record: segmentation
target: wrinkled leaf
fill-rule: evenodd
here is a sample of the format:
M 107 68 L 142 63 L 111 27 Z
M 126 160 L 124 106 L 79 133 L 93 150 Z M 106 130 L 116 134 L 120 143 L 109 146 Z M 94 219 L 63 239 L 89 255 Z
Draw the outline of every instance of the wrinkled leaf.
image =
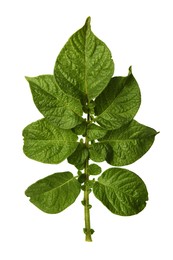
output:
M 96 164 L 90 164 L 88 168 L 88 174 L 91 175 L 96 175 L 100 174 L 102 170 L 101 167 Z
M 75 165 L 77 169 L 82 170 L 85 166 L 85 162 L 88 157 L 88 150 L 85 145 L 86 144 L 80 143 L 79 143 L 76 150 L 68 157 L 68 162 L 71 164 Z
M 100 95 L 96 98 L 95 103 L 96 104 L 95 108 L 96 120 L 103 128 L 110 129 L 117 129 L 126 124 L 133 119 L 137 112 L 139 108 L 141 102 L 141 98 L 140 91 L 138 84 L 135 79 L 130 68 L 129 71 L 129 75 L 126 77 L 115 77 L 111 79 L 108 85 Z
M 95 143 L 91 145 L 89 149 L 89 155 L 90 159 L 96 162 L 101 162 L 105 160 L 107 155 L 107 145 L 100 143 Z
M 45 119 L 42 119 L 28 125 L 23 131 L 24 141 L 24 146 L 23 148 L 25 155 L 32 159 L 45 163 L 57 164 L 61 162 L 73 153 L 77 146 L 78 145 L 77 140 L 77 136 L 70 130 L 61 129 L 55 126 Z
M 90 100 L 98 96 L 103 90 L 106 86 L 110 80 L 113 74 L 114 70 L 114 66 L 110 51 L 105 44 L 94 35 L 91 30 L 90 23 L 90 16 L 86 21 L 85 25 L 79 30 L 72 35 L 63 48 L 57 58 L 55 65 L 54 72 L 55 78 L 58 84 L 62 90 L 66 93 L 83 101 Z
M 99 140 L 101 145 L 107 145 L 107 151 L 106 160 L 109 164 L 117 166 L 122 166 L 130 164 L 134 162 L 140 158 L 149 150 L 153 143 L 155 138 L 155 135 L 158 133 L 153 129 L 151 128 L 141 124 L 134 120 L 132 120 L 132 122 L 125 126 L 117 130 L 108 131 L 106 135 L 101 139 Z
M 111 168 L 107 170 L 99 177 L 97 182 L 95 182 L 93 189 L 94 195 L 113 213 L 118 215 L 127 216 L 133 215 L 138 213 L 144 209 L 146 205 L 146 201 L 148 200 L 148 195 L 146 187 L 144 183 L 140 177 L 134 173 L 128 170 L 124 169 L 115 168 Z
M 94 140 L 104 137 L 107 132 L 108 131 L 104 129 L 99 126 L 92 123 L 93 124 L 89 124 L 87 128 L 87 136 L 89 140 Z
M 82 135 L 85 136 L 86 134 L 87 125 L 86 120 L 84 121 L 80 124 L 76 126 L 76 127 L 72 129 L 73 132 L 78 135 Z
M 86 174 L 81 174 L 78 178 L 79 183 L 84 183 L 86 180 Z
M 82 110 L 82 106 L 79 100 L 65 94 L 57 85 L 53 75 L 44 75 L 32 78 L 26 77 L 27 81 L 29 82 L 34 102 L 39 111 L 50 121 L 55 124 L 59 127 L 65 129 L 70 129 L 74 127 L 82 122 L 82 117 L 83 112 Z
M 71 172 L 59 172 L 61 173 L 56 173 L 40 180 L 30 186 L 25 192 L 26 196 L 30 197 L 30 202 L 32 203 L 44 212 L 53 214 L 61 212 L 73 203 L 74 203 L 80 192 L 80 186 L 79 182 L 75 179 Z

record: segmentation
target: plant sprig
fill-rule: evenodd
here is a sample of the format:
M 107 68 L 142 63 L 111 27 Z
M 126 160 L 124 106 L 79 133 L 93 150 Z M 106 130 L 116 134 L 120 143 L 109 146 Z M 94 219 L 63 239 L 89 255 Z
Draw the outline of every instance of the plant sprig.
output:
M 131 66 L 127 77 L 113 77 L 114 65 L 110 51 L 103 41 L 97 38 L 91 30 L 89 17 L 82 28 L 71 36 L 57 57 L 53 75 L 43 75 L 36 77 L 25 77 L 29 83 L 35 105 L 42 114 L 44 118 L 30 124 L 23 130 L 24 142 L 23 152 L 30 158 L 43 163 L 57 164 L 66 159 L 78 169 L 75 175 L 68 171 L 56 173 L 40 180 L 28 187 L 25 193 L 33 204 L 46 213 L 54 214 L 63 211 L 75 201 L 81 191 L 85 192 L 82 203 L 84 207 L 85 225 L 83 230 L 87 241 L 92 241 L 91 237 L 94 232 L 90 223 L 90 206 L 89 196 L 91 192 L 114 214 L 125 216 L 137 214 L 145 208 L 148 195 L 146 186 L 141 178 L 129 170 L 119 167 L 133 163 L 140 158 L 149 150 L 153 143 L 157 133 L 154 129 L 136 122 L 134 118 L 141 104 L 141 94 L 138 84 L 133 75 Z M 102 173 L 101 167 L 97 163 L 104 161 L 113 166 Z M 83 136 L 80 140 L 78 136 Z

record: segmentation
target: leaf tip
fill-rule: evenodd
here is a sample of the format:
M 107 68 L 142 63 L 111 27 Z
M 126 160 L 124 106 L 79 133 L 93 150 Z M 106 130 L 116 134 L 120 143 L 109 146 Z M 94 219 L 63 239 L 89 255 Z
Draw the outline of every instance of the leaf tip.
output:
M 128 75 L 131 75 L 132 73 L 132 66 L 129 67 L 129 71 Z
M 29 83 L 30 77 L 26 76 L 25 76 L 25 78 Z
M 90 22 L 91 24 L 91 17 L 90 16 L 88 17 L 87 18 L 85 23 L 86 29 L 90 29 L 91 27 Z

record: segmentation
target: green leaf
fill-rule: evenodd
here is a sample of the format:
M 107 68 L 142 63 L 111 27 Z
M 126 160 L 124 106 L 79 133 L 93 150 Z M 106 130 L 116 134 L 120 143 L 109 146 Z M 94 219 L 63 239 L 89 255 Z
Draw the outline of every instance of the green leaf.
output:
M 105 145 L 107 145 L 107 152 L 106 161 L 110 164 L 116 166 L 122 166 L 130 164 L 134 162 L 140 158 L 149 150 L 153 143 L 155 138 L 155 135 L 158 133 L 153 129 L 151 128 L 141 124 L 134 120 L 133 120 L 128 124 L 117 130 L 108 131 L 106 135 L 106 136 L 99 140 L 100 144 Z
M 98 182 L 95 182 L 93 189 L 94 195 L 113 213 L 118 215 L 127 216 L 133 215 L 138 213 L 144 209 L 146 205 L 146 201 L 148 200 L 148 195 L 146 187 L 144 183 L 140 177 L 134 173 L 128 170 L 124 169 L 114 168 L 110 168 L 103 173 L 98 179 Z
M 101 173 L 101 167 L 96 164 L 90 164 L 88 168 L 88 174 L 91 175 L 97 175 Z
M 76 150 L 75 150 L 73 154 L 71 154 L 68 158 L 68 162 L 71 164 L 75 165 L 76 168 L 80 170 L 82 170 L 85 166 L 85 162 L 88 157 L 88 149 L 87 149 L 85 144 L 81 143 L 79 143 Z
M 78 145 L 77 140 L 77 136 L 70 130 L 61 129 L 52 124 L 44 118 L 28 125 L 23 131 L 24 141 L 24 146 L 23 148 L 25 155 L 32 159 L 45 163 L 57 164 L 61 162 L 73 153 L 77 146 Z
M 81 174 L 78 178 L 78 182 L 80 183 L 84 183 L 86 180 L 86 174 Z
M 85 136 L 86 134 L 87 125 L 86 120 L 84 121 L 80 124 L 76 126 L 76 127 L 72 129 L 73 132 L 78 135 L 82 135 Z
M 95 102 L 96 106 L 95 107 L 96 121 L 104 128 L 109 129 L 107 130 L 117 129 L 126 124 L 133 119 L 137 112 L 139 108 L 141 101 L 140 89 L 132 73 L 131 68 L 129 68 L 129 75 L 126 77 L 115 77 L 111 79 L 108 85 L 100 95 L 96 98 Z
M 104 129 L 97 125 L 93 124 L 89 124 L 87 128 L 87 136 L 89 140 L 93 140 L 101 138 L 106 135 L 107 131 L 107 130 Z
M 61 51 L 57 58 L 55 65 L 54 72 L 55 78 L 58 84 L 62 90 L 66 93 L 83 101 L 90 100 L 98 96 L 103 90 L 106 86 L 110 80 L 113 74 L 114 70 L 114 66 L 110 51 L 106 45 L 92 33 L 90 25 L 90 16 L 86 21 L 85 25 L 71 36 Z
M 53 75 L 44 75 L 40 76 L 31 78 L 27 77 L 26 78 L 29 83 L 33 97 L 34 102 L 39 111 L 50 121 L 55 124 L 59 127 L 65 129 L 70 129 L 81 123 L 83 119 L 81 117 L 83 113 L 81 104 L 79 100 L 64 93 L 58 86 L 55 80 Z
M 74 203 L 80 192 L 80 185 L 79 183 L 72 174 L 71 172 L 59 172 L 61 173 L 56 173 L 40 180 L 30 186 L 25 192 L 26 196 L 30 197 L 30 202 L 32 203 L 41 210 L 47 213 L 49 213 L 53 214 L 61 212 L 73 203 Z
M 101 162 L 105 160 L 107 155 L 107 146 L 105 144 L 99 143 L 96 143 L 92 144 L 89 148 L 89 155 L 90 159 L 96 162 Z

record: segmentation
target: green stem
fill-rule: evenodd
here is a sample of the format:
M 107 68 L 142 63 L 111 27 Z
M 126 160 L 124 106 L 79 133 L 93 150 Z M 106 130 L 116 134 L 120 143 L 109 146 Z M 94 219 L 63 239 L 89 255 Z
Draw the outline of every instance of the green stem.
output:
M 92 236 L 92 232 L 90 222 L 90 207 L 91 207 L 89 203 L 89 195 L 90 191 L 88 187 L 87 188 L 87 183 L 89 180 L 88 168 L 89 164 L 89 158 L 87 158 L 85 165 L 85 169 L 86 179 L 85 183 L 84 200 L 84 208 L 85 224 L 85 229 L 84 229 L 86 237 L 85 236 L 85 240 L 88 242 L 90 242 L 92 241 L 91 234 Z M 86 136 L 85 140 L 85 144 L 88 150 L 89 146 L 89 142 L 87 136 Z M 88 113 L 87 118 L 87 122 L 90 122 L 90 116 Z

